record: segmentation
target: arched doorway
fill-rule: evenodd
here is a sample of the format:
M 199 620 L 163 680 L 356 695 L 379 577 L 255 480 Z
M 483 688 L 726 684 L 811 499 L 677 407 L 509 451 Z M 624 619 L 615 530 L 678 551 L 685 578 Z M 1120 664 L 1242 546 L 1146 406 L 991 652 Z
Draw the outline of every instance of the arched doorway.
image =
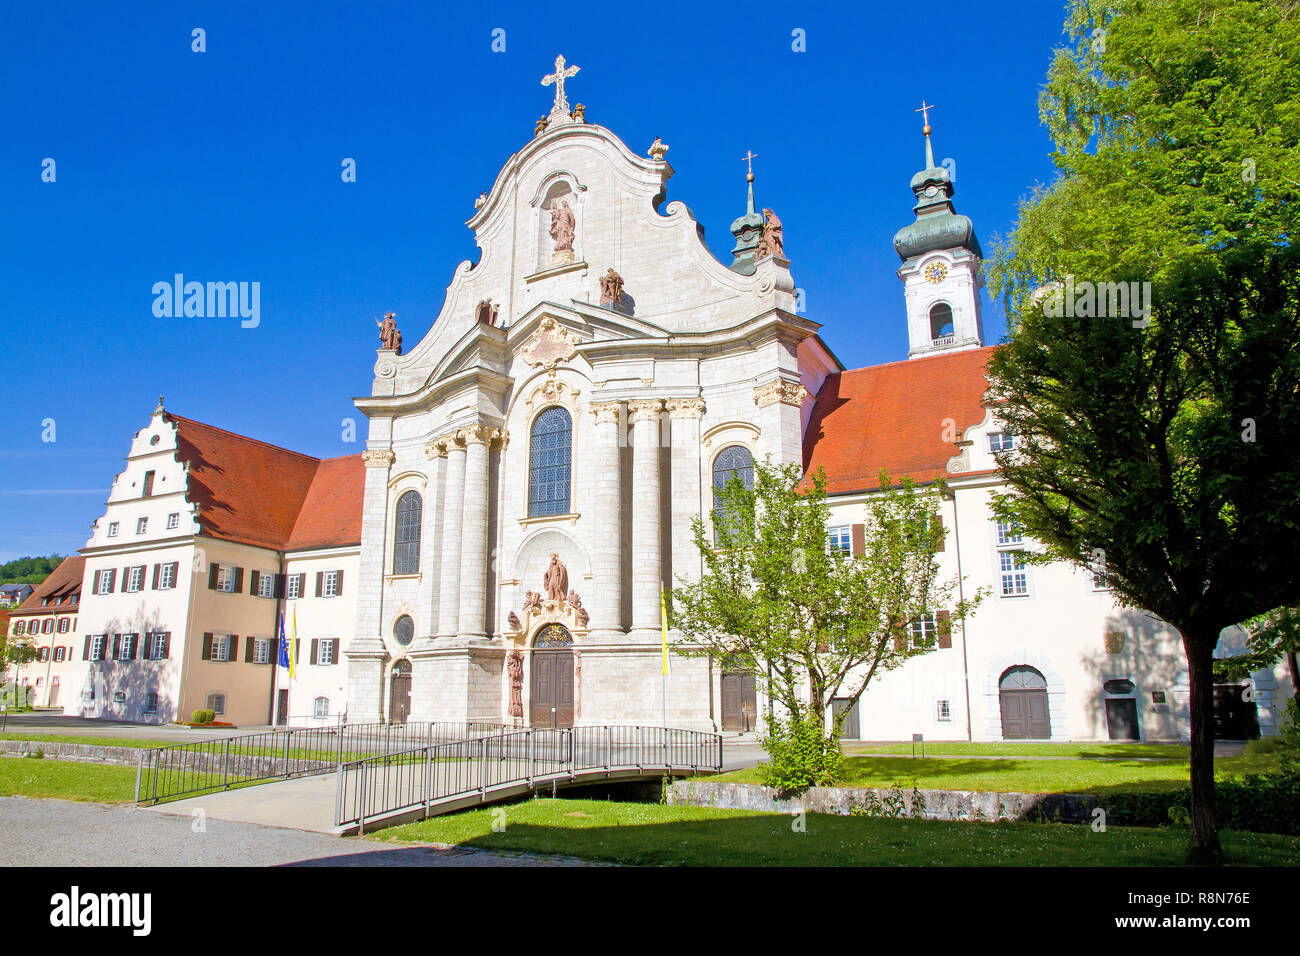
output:
M 999 694 L 1001 711 L 1003 739 L 1050 739 L 1051 733 L 1046 679 L 1036 668 L 1021 665 L 1010 668 L 1003 673 L 999 682 Z
M 574 718 L 574 661 L 572 636 L 566 628 L 556 622 L 543 626 L 534 639 L 530 667 L 530 724 L 535 727 L 572 727 Z
M 411 696 L 411 663 L 404 659 L 395 663 L 392 669 L 390 680 L 390 706 L 389 721 L 396 723 L 405 723 L 409 716 Z

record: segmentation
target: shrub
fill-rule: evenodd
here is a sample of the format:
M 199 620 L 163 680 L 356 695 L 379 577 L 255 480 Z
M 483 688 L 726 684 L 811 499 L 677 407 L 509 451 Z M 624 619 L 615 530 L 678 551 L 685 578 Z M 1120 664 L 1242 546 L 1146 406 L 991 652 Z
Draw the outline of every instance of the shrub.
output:
M 1300 708 L 1297 704 L 1297 698 L 1293 697 L 1288 703 L 1285 716 L 1278 729 L 1275 749 L 1279 756 L 1279 765 L 1283 774 L 1296 776 L 1300 774 Z
M 1225 829 L 1300 836 L 1300 773 L 1279 773 L 1265 775 L 1251 775 L 1218 781 L 1216 785 L 1216 814 L 1219 826 Z M 1117 793 L 1107 796 L 1104 805 L 1110 820 L 1115 825 L 1138 826 L 1185 825 L 1190 813 L 1190 787 L 1176 790 L 1153 792 Z
M 814 786 L 831 786 L 843 778 L 844 759 L 835 736 L 827 736 L 821 723 L 814 719 L 790 721 L 770 716 L 765 718 L 766 731 L 759 741 L 770 757 L 768 762 L 759 765 L 758 770 L 761 782 L 783 794 L 800 792 Z
M 205 724 L 212 723 L 215 719 L 215 712 L 210 709 L 198 709 L 192 712 L 190 723 L 195 724 Z

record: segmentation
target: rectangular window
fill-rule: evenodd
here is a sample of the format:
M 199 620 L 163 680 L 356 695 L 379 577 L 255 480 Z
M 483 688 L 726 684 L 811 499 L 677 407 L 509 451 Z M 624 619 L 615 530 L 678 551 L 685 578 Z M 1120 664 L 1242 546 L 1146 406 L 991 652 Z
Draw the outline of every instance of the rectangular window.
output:
M 107 635 L 94 635 L 91 642 L 90 657 L 90 661 L 101 661 L 105 659 L 105 648 Z
M 337 639 L 321 639 L 319 644 L 318 663 L 322 665 L 332 665 L 337 663 Z
M 125 691 L 116 691 L 113 695 L 113 704 L 124 704 L 126 699 Z
M 140 517 L 137 522 L 137 534 L 144 534 L 147 529 L 148 517 Z
M 116 568 L 98 571 L 98 586 L 95 593 L 100 594 L 108 594 L 113 593 L 115 580 Z
M 1023 534 L 1019 528 L 1013 523 L 999 520 L 996 524 L 997 528 L 997 543 L 999 547 L 1015 544 L 1021 544 L 1023 541 Z
M 70 618 L 60 618 L 58 625 L 58 633 L 67 633 L 70 628 Z
M 143 590 L 144 582 L 145 566 L 137 566 L 129 568 L 126 584 L 124 590 L 128 592 L 137 592 Z
M 219 566 L 216 585 L 216 590 L 233 594 L 235 581 L 235 568 L 230 566 Z
M 174 588 L 176 583 L 176 575 L 178 563 L 174 562 L 166 564 L 160 566 L 158 580 L 158 590 L 165 590 Z
M 1009 432 L 1003 431 L 990 433 L 988 437 L 989 441 L 989 449 L 991 453 L 1009 451 L 1014 448 L 1014 438 Z
M 271 643 L 269 639 L 254 639 L 253 644 L 253 649 L 252 662 L 258 664 L 266 664 L 270 662 L 270 645 Z
M 329 703 L 328 698 L 322 696 L 315 699 L 314 704 L 314 716 L 317 718 L 324 718 L 328 717 L 329 709 Z
M 25 632 L 26 626 L 24 621 L 17 621 L 14 625 L 14 632 L 15 636 L 24 634 Z
M 118 536 L 119 523 L 115 521 L 109 523 L 107 535 L 110 537 Z
M 301 595 L 301 585 L 304 577 L 300 575 L 292 575 L 287 577 L 286 582 L 285 595 L 287 599 L 292 600 L 298 599 Z
M 1002 596 L 1022 596 L 1028 594 L 1028 577 L 1027 566 L 1023 557 L 1023 553 L 1016 551 L 1001 551 L 999 555 L 999 568 Z
M 42 647 L 38 651 L 38 662 L 45 662 L 49 660 L 49 648 Z
M 157 706 L 158 696 L 156 692 L 151 692 L 146 695 L 145 713 L 154 714 L 157 710 Z
M 121 640 L 119 657 L 123 660 L 133 660 L 135 657 L 137 635 L 128 633 L 121 636 Z
M 57 646 L 54 651 L 54 658 L 55 662 L 62 662 L 65 658 L 66 648 L 63 646 Z
M 179 522 L 179 513 L 170 513 L 167 519 L 166 528 L 170 530 L 178 528 Z
M 147 497 L 152 496 L 155 472 L 152 470 L 146 472 L 143 483 L 143 496 Z
M 911 647 L 916 648 L 927 648 L 935 646 L 936 635 L 937 631 L 935 618 L 933 614 L 926 613 L 911 622 Z
M 851 533 L 851 526 L 841 526 L 828 529 L 828 545 L 832 552 L 838 550 L 847 554 L 852 552 Z
M 339 592 L 339 571 L 330 571 L 324 573 L 322 592 L 322 597 L 331 597 L 338 596 Z
M 214 635 L 212 641 L 210 659 L 214 661 L 228 662 L 230 658 L 230 648 L 232 640 L 231 636 L 227 635 Z
M 259 577 L 257 593 L 259 597 L 268 598 L 275 598 L 275 587 L 276 575 L 262 572 Z
M 951 709 L 950 700 L 942 699 L 936 702 L 936 720 L 940 722 L 947 722 L 951 721 Z
M 211 710 L 217 715 L 224 715 L 225 698 L 225 694 L 214 693 L 207 696 L 207 709 Z
M 54 621 L 52 618 L 44 621 L 42 628 L 42 633 L 47 634 L 53 633 L 54 627 Z
M 149 639 L 148 658 L 154 660 L 166 659 L 166 632 L 153 632 Z

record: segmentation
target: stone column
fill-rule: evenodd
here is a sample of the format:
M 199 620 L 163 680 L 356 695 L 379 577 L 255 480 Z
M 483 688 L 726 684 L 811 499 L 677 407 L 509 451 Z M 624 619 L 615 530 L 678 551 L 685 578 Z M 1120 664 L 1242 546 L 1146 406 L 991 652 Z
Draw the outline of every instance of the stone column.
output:
M 660 508 L 661 502 L 660 475 L 660 417 L 663 407 L 663 400 L 635 400 L 628 403 L 630 421 L 633 428 L 633 441 L 631 538 L 632 564 L 632 631 L 658 632 L 660 627 L 660 589 L 662 577 Z
M 461 432 L 446 436 L 447 454 L 446 477 L 443 513 L 443 544 L 441 558 L 442 565 L 440 579 L 440 608 L 438 634 L 441 638 L 455 637 L 460 632 L 461 584 L 461 549 L 466 481 L 466 445 Z
M 809 394 L 799 382 L 777 379 L 754 388 L 754 401 L 758 408 L 758 423 L 760 430 L 758 460 L 770 454 L 777 464 L 802 463 L 802 435 L 801 406 Z
M 671 472 L 671 499 L 672 581 L 666 582 L 665 587 L 672 587 L 681 576 L 696 581 L 702 574 L 701 557 L 693 541 L 692 521 L 702 514 L 700 479 L 700 420 L 704 410 L 704 400 L 696 399 L 669 399 L 665 404 L 672 421 Z
M 362 457 L 365 468 L 362 535 L 359 566 L 355 633 L 344 652 L 348 660 L 347 689 L 349 719 L 355 721 L 373 721 L 381 719 L 384 691 L 382 674 L 387 651 L 381 637 L 384 589 L 384 564 L 387 548 L 388 479 L 395 456 L 391 450 L 364 450 Z
M 593 450 L 591 456 L 590 480 L 593 486 L 595 510 L 591 543 L 594 594 L 587 601 L 593 635 L 606 639 L 622 632 L 623 611 L 622 594 L 622 523 L 621 506 L 623 486 L 620 473 L 620 427 L 621 403 L 612 402 L 592 402 L 589 407 L 595 419 Z
M 442 561 L 444 505 L 446 493 L 447 461 L 448 448 L 445 438 L 429 442 L 425 449 L 426 456 L 432 462 L 428 493 L 424 503 L 424 523 L 421 560 L 428 602 L 428 617 L 417 623 L 417 637 L 429 636 L 436 637 L 439 633 L 441 608 L 440 601 Z
M 487 636 L 485 624 L 487 597 L 488 549 L 488 456 L 490 443 L 504 436 L 501 430 L 482 425 L 475 425 L 458 431 L 466 447 L 463 496 L 464 504 L 460 533 L 461 543 L 460 560 L 461 564 L 459 634 L 462 639 L 483 638 Z

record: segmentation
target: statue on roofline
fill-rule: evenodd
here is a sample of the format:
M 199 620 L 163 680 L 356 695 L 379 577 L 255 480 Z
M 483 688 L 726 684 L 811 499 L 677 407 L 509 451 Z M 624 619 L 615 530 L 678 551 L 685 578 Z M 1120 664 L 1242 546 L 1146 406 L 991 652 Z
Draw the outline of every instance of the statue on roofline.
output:
M 380 331 L 379 336 L 381 344 L 381 349 L 394 351 L 400 356 L 402 345 L 402 337 L 395 321 L 395 313 L 386 313 L 382 322 L 377 322 Z

